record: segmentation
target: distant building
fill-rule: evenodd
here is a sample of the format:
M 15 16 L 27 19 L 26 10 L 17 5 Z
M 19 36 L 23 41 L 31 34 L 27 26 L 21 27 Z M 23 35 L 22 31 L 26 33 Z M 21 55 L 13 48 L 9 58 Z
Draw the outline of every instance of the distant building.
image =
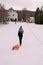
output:
M 30 17 L 26 19 L 26 22 L 33 23 L 35 23 L 35 18 L 34 17 Z
M 29 23 L 35 23 L 35 18 L 33 17 L 29 17 Z
M 14 9 L 10 8 L 8 11 L 8 20 L 14 21 L 18 21 L 18 14 Z

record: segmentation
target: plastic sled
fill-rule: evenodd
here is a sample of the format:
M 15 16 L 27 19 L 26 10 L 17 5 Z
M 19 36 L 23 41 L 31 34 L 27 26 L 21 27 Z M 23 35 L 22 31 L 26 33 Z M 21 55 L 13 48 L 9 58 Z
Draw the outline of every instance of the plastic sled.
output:
M 13 50 L 18 50 L 20 47 L 21 46 L 17 44 L 13 46 L 12 49 Z

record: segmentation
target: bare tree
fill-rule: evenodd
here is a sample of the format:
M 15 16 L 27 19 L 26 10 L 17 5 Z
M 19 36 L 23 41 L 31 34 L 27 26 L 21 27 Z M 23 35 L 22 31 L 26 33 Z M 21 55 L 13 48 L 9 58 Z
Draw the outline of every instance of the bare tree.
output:
M 6 9 L 0 4 L 0 22 L 2 22 L 6 24 L 6 22 L 8 14 Z
M 24 21 L 26 21 L 27 15 L 27 10 L 28 9 L 24 8 L 22 10 L 22 17 Z

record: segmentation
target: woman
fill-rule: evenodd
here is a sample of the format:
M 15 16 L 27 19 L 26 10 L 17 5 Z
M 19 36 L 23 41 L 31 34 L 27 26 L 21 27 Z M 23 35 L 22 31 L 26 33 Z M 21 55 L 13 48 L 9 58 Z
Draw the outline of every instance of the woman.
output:
M 22 41 L 23 33 L 23 29 L 21 25 L 18 32 L 18 33 L 20 45 L 21 47 Z

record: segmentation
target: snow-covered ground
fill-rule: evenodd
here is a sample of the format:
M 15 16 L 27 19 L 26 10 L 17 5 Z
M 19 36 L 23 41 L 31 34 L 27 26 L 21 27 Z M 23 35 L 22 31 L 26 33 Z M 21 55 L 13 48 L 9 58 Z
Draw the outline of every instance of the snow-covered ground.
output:
M 29 24 L 31 23 L 26 24 L 28 23 L 19 23 L 19 22 L 15 24 L 14 22 L 9 22 L 9 24 L 7 25 L 2 25 L 4 24 L 0 25 L 0 65 L 43 65 L 43 25 L 37 25 L 33 23 Z M 22 43 L 22 45 L 19 50 L 15 50 L 13 51 L 11 50 L 13 45 L 18 44 L 19 44 L 18 31 L 18 30 L 21 25 L 22 25 L 23 29 L 24 29 L 24 33 Z

